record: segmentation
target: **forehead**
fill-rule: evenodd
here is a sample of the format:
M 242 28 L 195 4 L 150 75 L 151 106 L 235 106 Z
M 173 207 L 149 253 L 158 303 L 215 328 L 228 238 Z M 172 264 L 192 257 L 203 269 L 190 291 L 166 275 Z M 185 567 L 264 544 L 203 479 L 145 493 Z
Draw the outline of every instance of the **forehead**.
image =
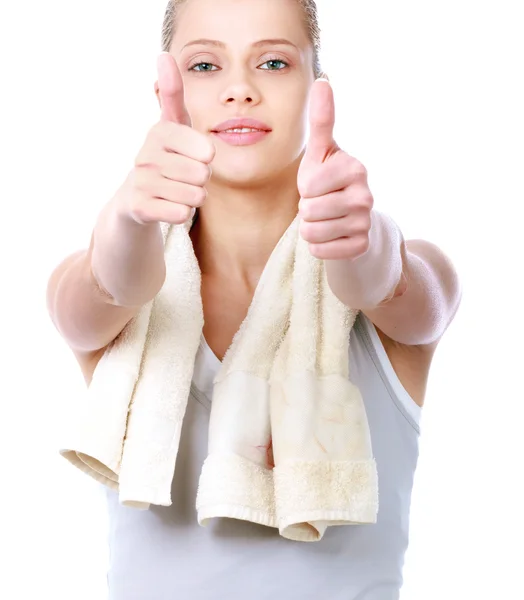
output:
M 303 10 L 297 0 L 187 0 L 180 8 L 177 15 L 177 23 L 174 46 L 180 48 L 193 39 L 204 38 L 213 39 L 224 42 L 229 47 L 240 47 L 249 45 L 261 39 L 286 38 L 300 48 L 306 48 L 310 44 L 304 22 Z

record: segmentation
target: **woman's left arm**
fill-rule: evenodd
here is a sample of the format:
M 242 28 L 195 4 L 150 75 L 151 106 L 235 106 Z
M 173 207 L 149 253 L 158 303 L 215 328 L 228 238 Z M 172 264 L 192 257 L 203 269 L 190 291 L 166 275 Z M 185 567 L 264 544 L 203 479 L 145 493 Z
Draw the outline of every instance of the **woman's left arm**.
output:
M 383 332 L 394 341 L 409 345 L 429 345 L 439 340 L 451 322 L 460 304 L 461 288 L 458 276 L 450 259 L 436 245 L 424 240 L 404 240 L 396 223 L 388 216 L 373 210 L 371 214 L 371 227 L 368 234 L 368 248 L 363 254 L 353 259 L 325 260 L 328 279 L 331 288 L 340 300 L 349 306 L 359 309 Z
M 461 290 L 457 275 L 451 262 L 437 246 L 422 240 L 405 241 L 399 228 L 391 218 L 375 210 L 373 197 L 369 188 L 367 170 L 358 160 L 344 152 L 334 141 L 335 107 L 332 87 L 327 81 L 319 80 L 313 85 L 310 104 L 310 135 L 306 151 L 300 166 L 297 183 L 300 195 L 299 212 L 301 219 L 300 233 L 309 246 L 312 255 L 325 261 L 329 285 L 337 297 L 350 307 L 362 310 L 379 329 L 391 339 L 402 344 L 422 346 L 435 344 L 451 322 L 460 302 Z

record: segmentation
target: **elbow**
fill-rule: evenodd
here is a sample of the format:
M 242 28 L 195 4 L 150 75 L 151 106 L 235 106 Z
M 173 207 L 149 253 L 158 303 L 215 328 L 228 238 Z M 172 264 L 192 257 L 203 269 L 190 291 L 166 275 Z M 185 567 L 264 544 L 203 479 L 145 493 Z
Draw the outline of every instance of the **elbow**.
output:
M 462 295 L 461 283 L 457 272 L 449 257 L 435 245 L 425 241 L 412 240 L 409 244 L 409 252 L 422 267 L 420 272 L 424 273 L 424 277 L 420 277 L 420 301 L 416 303 L 420 309 L 417 314 L 412 315 L 413 323 L 412 331 L 416 332 L 410 342 L 414 345 L 421 345 L 434 344 L 440 340 L 452 322 L 460 306 Z
M 48 280 L 46 291 L 46 305 L 48 313 L 54 325 L 58 328 L 57 317 L 57 302 L 60 292 L 62 283 L 64 278 L 70 269 L 81 260 L 85 258 L 86 254 L 86 250 L 80 250 L 64 259 L 52 272 Z

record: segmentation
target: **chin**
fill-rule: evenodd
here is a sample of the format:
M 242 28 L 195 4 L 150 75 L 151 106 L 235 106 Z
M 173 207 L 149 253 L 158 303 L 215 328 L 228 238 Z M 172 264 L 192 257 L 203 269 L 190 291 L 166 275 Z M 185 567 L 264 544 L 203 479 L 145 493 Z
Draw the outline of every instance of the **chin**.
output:
M 285 174 L 289 169 L 294 161 L 287 157 L 281 157 L 281 160 L 273 155 L 272 157 L 258 155 L 250 157 L 223 157 L 222 161 L 217 155 L 212 165 L 213 179 L 218 182 L 227 184 L 234 187 L 250 187 L 262 185 L 270 182 L 274 182 L 276 178 Z

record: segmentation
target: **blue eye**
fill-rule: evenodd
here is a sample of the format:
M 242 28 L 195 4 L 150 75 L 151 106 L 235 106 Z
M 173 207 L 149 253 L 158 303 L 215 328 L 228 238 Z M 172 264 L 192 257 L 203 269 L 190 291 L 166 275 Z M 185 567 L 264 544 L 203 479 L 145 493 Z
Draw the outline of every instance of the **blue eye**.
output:
M 201 72 L 213 72 L 213 68 L 214 66 L 216 71 L 217 70 L 215 65 L 210 64 L 212 63 L 201 62 L 196 64 L 189 68 L 190 71 Z M 196 68 L 199 67 L 203 67 L 199 69 Z
M 263 70 L 274 71 L 279 71 L 289 67 L 288 63 L 279 59 L 270 59 L 261 65 L 259 68 Z M 220 70 L 220 69 L 211 63 L 204 62 L 200 62 L 193 65 L 187 70 L 199 73 L 207 73 L 214 72 Z
M 281 60 L 277 59 L 272 59 L 262 64 L 261 68 L 262 70 L 266 70 L 275 71 L 282 70 L 290 65 L 287 64 L 287 63 Z M 263 64 L 264 65 L 269 65 L 271 66 L 267 68 L 263 68 Z M 278 65 L 283 65 L 279 67 Z

